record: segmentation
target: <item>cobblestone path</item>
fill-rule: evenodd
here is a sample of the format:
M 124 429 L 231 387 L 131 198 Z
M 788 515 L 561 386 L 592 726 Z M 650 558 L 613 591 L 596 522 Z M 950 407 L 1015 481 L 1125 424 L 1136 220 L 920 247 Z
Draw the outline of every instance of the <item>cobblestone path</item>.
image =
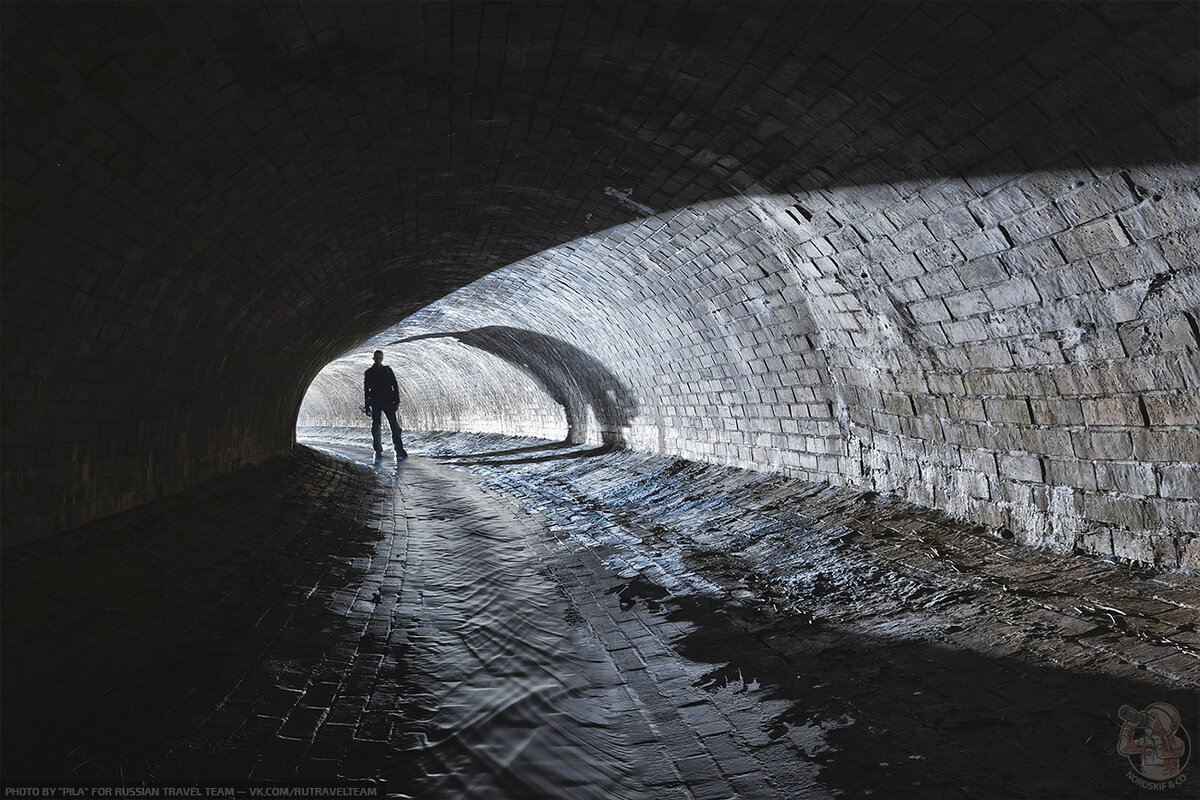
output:
M 1004 543 L 935 537 L 930 528 L 877 519 L 810 529 L 809 564 L 797 561 L 779 532 L 812 522 L 790 517 L 755 540 L 768 506 L 717 496 L 703 513 L 672 481 L 670 462 L 616 454 L 577 457 L 518 441 L 500 461 L 474 458 L 471 439 L 415 437 L 409 462 L 371 465 L 369 450 L 351 438 L 323 443 L 337 458 L 307 451 L 44 542 L 5 551 L 3 559 L 3 764 L 5 780 L 335 782 L 416 797 L 705 799 L 855 797 L 1136 797 L 1116 748 L 1118 706 L 1172 701 L 1193 727 L 1200 718 L 1188 622 L 1198 592 L 1188 580 L 1107 577 L 1109 592 L 1099 600 L 1082 589 L 1094 561 L 1009 553 L 1019 562 L 999 585 Z M 737 547 L 704 537 L 721 527 L 742 532 Z M 1065 565 L 1075 565 L 1077 584 L 1048 582 Z M 749 497 L 765 477 L 740 478 Z M 1107 627 L 1097 606 L 1114 609 Z M 927 537 L 925 552 L 907 539 Z

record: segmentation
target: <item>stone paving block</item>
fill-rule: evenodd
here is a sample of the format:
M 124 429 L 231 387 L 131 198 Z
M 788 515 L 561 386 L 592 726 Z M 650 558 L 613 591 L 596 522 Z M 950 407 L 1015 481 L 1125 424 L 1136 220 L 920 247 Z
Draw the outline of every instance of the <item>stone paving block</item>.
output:
M 775 790 L 763 776 L 751 773 L 730 776 L 729 783 L 736 793 L 735 796 L 744 798 L 761 797 L 767 797 L 776 794 Z
M 656 750 L 640 764 L 641 778 L 647 787 L 664 787 L 677 786 L 680 782 L 680 775 L 664 750 Z
M 252 775 L 253 780 L 266 781 L 284 781 L 294 778 L 301 763 L 308 742 L 281 738 L 277 738 L 266 745 Z
M 352 739 L 349 744 L 345 756 L 341 759 L 339 767 L 339 775 L 345 778 L 365 778 L 376 777 L 392 756 L 392 750 L 386 742 Z
M 694 792 L 697 785 L 702 785 L 706 783 L 719 783 L 723 780 L 716 763 L 709 755 L 705 754 L 675 760 L 674 765 L 683 779 Z
M 736 793 L 728 783 L 721 780 L 689 783 L 688 788 L 695 800 L 731 800 L 737 797 Z
M 296 706 L 288 715 L 286 720 L 278 731 L 278 735 L 284 738 L 301 740 L 306 742 L 311 741 L 324 718 L 328 713 L 328 709 L 310 707 Z
M 355 727 L 349 724 L 338 724 L 326 722 L 318 728 L 306 756 L 312 759 L 329 759 L 336 762 L 344 755 L 354 737 Z

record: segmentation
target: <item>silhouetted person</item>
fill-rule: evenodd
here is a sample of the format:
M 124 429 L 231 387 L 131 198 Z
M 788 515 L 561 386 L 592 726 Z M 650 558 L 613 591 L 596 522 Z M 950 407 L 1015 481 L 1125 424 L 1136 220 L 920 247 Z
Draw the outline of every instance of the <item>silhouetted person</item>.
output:
M 399 404 L 398 386 L 393 370 L 382 363 L 384 355 L 380 349 L 373 353 L 374 364 L 364 372 L 364 410 L 371 414 L 373 445 L 377 458 L 382 455 L 380 430 L 381 426 L 381 414 L 386 416 L 391 428 L 393 442 L 397 458 L 406 458 L 407 454 L 403 446 L 401 430 L 395 414 Z

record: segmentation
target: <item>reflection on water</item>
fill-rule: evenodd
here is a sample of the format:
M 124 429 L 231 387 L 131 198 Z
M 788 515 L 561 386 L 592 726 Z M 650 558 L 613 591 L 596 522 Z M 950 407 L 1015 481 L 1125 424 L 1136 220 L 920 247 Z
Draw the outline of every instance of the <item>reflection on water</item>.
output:
M 389 790 L 408 797 L 609 798 L 638 796 L 633 754 L 623 735 L 624 724 L 609 709 L 619 707 L 616 676 L 605 673 L 600 654 L 576 638 L 566 624 L 567 604 L 536 568 L 538 563 L 524 541 L 524 530 L 471 499 L 470 488 L 457 477 L 405 463 L 405 481 L 397 485 L 397 499 L 421 511 L 407 517 L 408 541 L 402 591 L 389 639 L 393 653 L 406 667 L 399 685 L 401 715 L 393 722 L 392 741 L 403 744 L 384 774 Z

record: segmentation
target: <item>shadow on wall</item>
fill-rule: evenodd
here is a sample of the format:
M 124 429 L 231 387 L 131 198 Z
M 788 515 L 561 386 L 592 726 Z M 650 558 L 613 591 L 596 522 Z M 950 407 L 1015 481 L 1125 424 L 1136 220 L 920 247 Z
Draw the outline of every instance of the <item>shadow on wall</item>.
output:
M 638 412 L 638 405 L 634 396 L 620 380 L 598 360 L 572 344 L 537 332 L 504 326 L 486 326 L 466 331 L 425 334 L 404 338 L 391 343 L 398 344 L 433 338 L 453 338 L 466 345 L 494 355 L 517 367 L 531 377 L 557 402 L 563 406 L 568 426 L 566 444 L 580 444 L 586 442 L 588 431 L 588 408 L 594 414 L 605 449 L 625 448 L 624 432 Z

